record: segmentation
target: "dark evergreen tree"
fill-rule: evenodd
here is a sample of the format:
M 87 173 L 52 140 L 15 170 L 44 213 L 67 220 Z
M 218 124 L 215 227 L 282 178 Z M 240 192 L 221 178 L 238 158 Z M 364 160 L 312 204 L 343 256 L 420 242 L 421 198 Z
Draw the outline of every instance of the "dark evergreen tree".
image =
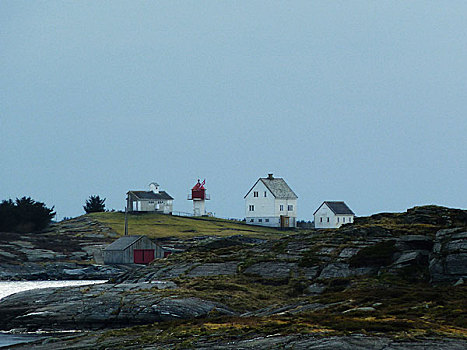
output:
M 55 215 L 54 208 L 47 208 L 44 203 L 34 201 L 29 197 L 23 197 L 20 199 L 17 198 L 15 202 L 11 200 L 5 200 L 0 203 L 0 231 L 23 232 L 32 232 L 39 231 L 47 227 Z
M 0 232 L 14 231 L 14 227 L 16 226 L 17 220 L 17 214 L 15 204 L 10 198 L 9 200 L 3 200 L 0 204 Z
M 84 209 L 86 213 L 99 212 L 104 212 L 105 210 L 105 206 L 104 201 L 105 203 L 106 198 L 102 199 L 97 195 L 95 196 L 91 195 L 88 200 L 87 199 L 84 207 L 83 205 L 83 209 Z

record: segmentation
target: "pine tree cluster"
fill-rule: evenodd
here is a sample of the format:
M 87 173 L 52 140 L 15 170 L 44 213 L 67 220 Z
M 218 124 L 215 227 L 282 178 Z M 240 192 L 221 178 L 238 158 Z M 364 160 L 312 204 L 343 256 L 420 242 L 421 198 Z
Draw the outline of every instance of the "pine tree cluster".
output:
M 23 197 L 14 201 L 10 200 L 3 200 L 0 204 L 0 232 L 20 232 L 20 233 L 41 231 L 43 229 L 48 226 L 52 219 L 55 215 L 54 208 L 47 208 L 44 203 L 34 201 L 34 200 L 29 197 Z

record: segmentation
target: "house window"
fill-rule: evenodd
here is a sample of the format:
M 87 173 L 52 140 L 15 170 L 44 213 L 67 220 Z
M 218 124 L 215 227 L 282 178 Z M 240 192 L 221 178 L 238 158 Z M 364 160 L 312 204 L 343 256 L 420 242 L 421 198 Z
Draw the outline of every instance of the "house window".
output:
M 262 219 L 258 219 L 258 222 L 262 222 Z
M 249 205 L 249 211 L 254 211 L 254 205 Z
M 154 201 L 149 201 L 149 204 L 154 204 Z
M 279 208 L 280 211 L 283 211 L 284 210 L 284 206 L 282 205 L 280 205 Z
M 264 197 L 267 197 L 267 191 L 264 191 Z
M 328 222 L 330 222 L 330 218 L 328 216 L 327 221 Z
M 345 223 L 345 217 L 343 217 L 343 223 Z
M 269 219 L 265 219 L 265 222 L 269 222 Z
M 293 211 L 293 205 L 288 205 L 288 211 Z
M 349 222 L 352 222 L 352 217 L 350 217 L 349 220 Z
M 337 217 L 337 221 L 339 224 L 339 217 Z
M 254 191 L 254 197 L 258 197 L 258 191 Z
M 323 217 L 321 217 L 320 220 L 320 222 L 323 222 Z
M 250 222 L 254 222 L 254 219 L 250 219 Z

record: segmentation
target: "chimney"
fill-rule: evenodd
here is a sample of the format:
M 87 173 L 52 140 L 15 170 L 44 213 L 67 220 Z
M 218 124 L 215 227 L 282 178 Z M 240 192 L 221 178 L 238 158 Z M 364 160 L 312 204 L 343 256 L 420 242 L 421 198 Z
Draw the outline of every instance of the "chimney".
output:
M 158 184 L 153 182 L 153 184 L 152 182 L 149 186 L 150 190 L 151 191 L 156 194 L 160 193 L 159 192 L 159 186 Z
M 268 179 L 270 180 L 274 179 L 273 174 L 271 173 L 268 174 Z

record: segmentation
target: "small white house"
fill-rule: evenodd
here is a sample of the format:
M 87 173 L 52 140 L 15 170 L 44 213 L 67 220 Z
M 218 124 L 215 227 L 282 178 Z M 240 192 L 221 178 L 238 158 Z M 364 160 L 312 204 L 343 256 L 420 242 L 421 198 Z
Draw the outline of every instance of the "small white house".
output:
M 244 197 L 246 214 L 245 216 L 247 224 L 275 227 L 290 228 L 296 227 L 297 207 L 297 196 L 282 178 L 274 178 L 272 174 L 268 174 L 268 178 L 259 178 L 253 186 Z
M 355 215 L 349 207 L 342 201 L 326 201 L 321 204 L 321 206 L 315 211 L 314 216 L 315 228 L 338 228 L 342 225 L 348 223 L 353 223 Z
M 166 214 L 171 214 L 173 209 L 173 198 L 169 194 L 164 191 L 160 191 L 158 184 L 153 182 L 149 186 L 150 191 L 136 191 L 132 190 L 127 192 L 127 207 L 129 212 L 158 212 Z

